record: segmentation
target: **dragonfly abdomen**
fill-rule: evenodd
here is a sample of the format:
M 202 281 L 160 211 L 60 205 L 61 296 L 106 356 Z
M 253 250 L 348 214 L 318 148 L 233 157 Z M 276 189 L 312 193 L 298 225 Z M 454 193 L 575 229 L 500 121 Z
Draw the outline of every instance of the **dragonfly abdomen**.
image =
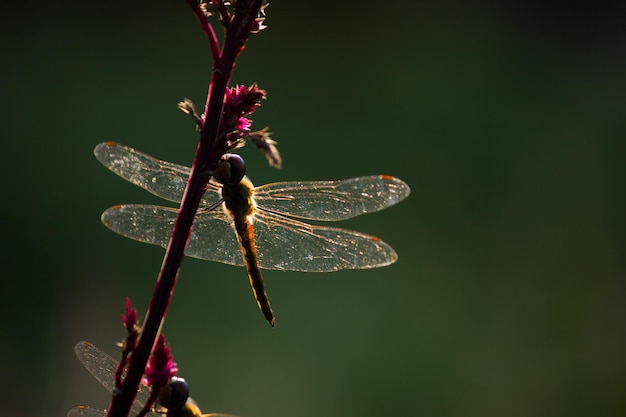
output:
M 234 217 L 235 227 L 241 247 L 244 260 L 253 292 L 258 305 L 264 316 L 273 328 L 275 321 L 273 313 L 265 288 L 262 274 L 258 264 L 254 234 L 254 229 L 252 225 L 252 220 L 250 216 L 240 217 Z

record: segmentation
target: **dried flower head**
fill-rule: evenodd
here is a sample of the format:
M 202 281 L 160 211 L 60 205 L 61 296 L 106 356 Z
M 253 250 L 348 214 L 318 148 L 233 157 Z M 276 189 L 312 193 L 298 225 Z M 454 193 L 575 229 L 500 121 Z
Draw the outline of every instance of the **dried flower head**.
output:
M 270 5 L 267 1 L 264 1 L 261 7 L 252 27 L 250 31 L 253 34 L 259 33 L 261 31 L 267 28 L 265 24 L 266 13 L 265 9 Z
M 202 11 L 207 17 L 211 17 L 212 16 L 216 13 L 218 13 L 223 6 L 225 2 L 211 1 L 202 1 L 199 6 Z
M 248 137 L 252 142 L 260 151 L 264 153 L 271 167 L 281 168 L 282 164 L 282 159 L 278 150 L 276 146 L 277 142 L 271 139 L 269 135 L 268 129 L 267 127 L 263 129 L 249 134 Z
M 227 28 L 229 27 L 235 14 L 242 11 L 239 2 L 236 0 L 226 1 L 228 0 L 202 0 L 198 6 L 201 12 L 207 19 L 217 14 L 221 23 Z M 264 23 L 266 16 L 265 10 L 269 4 L 266 0 L 264 0 L 251 28 L 249 33 L 254 34 L 259 32 L 267 27 Z
M 267 25 L 264 24 L 265 18 L 266 17 L 260 17 L 256 18 L 252 27 L 250 31 L 253 34 L 259 33 L 261 31 L 267 28 Z
M 186 114 L 192 117 L 198 128 L 202 128 L 202 120 L 196 112 L 195 107 L 190 99 L 184 97 L 184 101 L 178 103 L 177 107 Z

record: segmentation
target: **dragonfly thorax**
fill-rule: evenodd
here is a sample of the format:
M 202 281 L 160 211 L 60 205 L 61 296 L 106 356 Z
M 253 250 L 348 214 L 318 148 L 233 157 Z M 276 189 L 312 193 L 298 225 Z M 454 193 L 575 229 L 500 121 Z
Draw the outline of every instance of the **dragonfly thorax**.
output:
M 222 197 L 226 208 L 234 218 L 243 218 L 249 216 L 254 210 L 254 206 L 252 201 L 253 187 L 252 183 L 245 176 L 239 183 L 232 185 L 223 185 L 221 192 L 222 192 Z

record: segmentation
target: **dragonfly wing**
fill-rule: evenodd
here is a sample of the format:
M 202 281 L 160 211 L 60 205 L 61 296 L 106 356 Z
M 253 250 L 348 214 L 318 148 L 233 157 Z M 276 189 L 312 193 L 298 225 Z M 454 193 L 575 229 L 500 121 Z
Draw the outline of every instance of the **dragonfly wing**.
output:
M 74 407 L 67 412 L 67 417 L 106 417 L 106 410 L 94 408 L 89 406 L 82 405 L 80 406 Z M 163 417 L 163 413 L 157 413 L 150 411 L 145 415 L 152 417 Z M 137 416 L 140 411 L 133 406 L 133 415 Z
M 74 349 L 77 357 L 86 369 L 111 393 L 115 387 L 114 378 L 119 362 L 89 342 L 81 341 L 76 344 Z M 142 407 L 150 396 L 150 389 L 146 386 L 141 384 L 134 403 L 132 409 L 136 414 L 140 412 Z M 80 406 L 72 409 L 70 413 L 74 412 L 78 413 L 81 409 L 85 413 L 92 413 L 95 409 L 85 406 Z M 83 414 L 81 415 L 90 416 L 95 414 Z M 74 414 L 76 416 L 80 416 L 81 414 Z M 122 376 L 125 377 L 125 370 Z
M 202 414 L 201 417 L 240 417 L 235 415 L 230 414 L 218 413 L 209 413 L 205 414 Z
M 151 205 L 137 205 L 132 204 L 115 206 L 105 210 L 101 216 L 102 223 L 111 230 L 121 235 L 140 242 L 152 244 L 166 248 L 172 233 L 173 227 L 177 214 L 177 210 L 169 208 Z
M 307 272 L 329 272 L 344 269 L 364 269 L 380 267 L 394 263 L 397 259 L 397 255 L 393 248 L 378 238 L 374 236 L 355 231 L 329 227 L 315 226 L 259 210 L 256 211 L 254 226 L 259 266 L 264 269 L 300 271 Z
M 188 256 L 200 259 L 214 261 L 237 266 L 245 266 L 239 242 L 234 228 L 232 218 L 221 208 L 212 211 L 200 213 L 195 218 L 191 237 L 186 252 Z
M 114 378 L 118 364 L 116 360 L 90 343 L 85 341 L 81 341 L 76 344 L 74 349 L 77 357 L 86 369 L 111 393 L 115 387 Z
M 107 209 L 102 215 L 102 223 L 116 233 L 132 239 L 166 248 L 168 244 L 177 215 L 177 209 L 150 205 L 121 205 Z M 199 212 L 194 221 L 192 233 L 186 251 L 186 256 L 240 266 L 244 265 L 240 247 L 230 217 L 220 208 L 211 211 Z
M 96 158 L 106 167 L 117 175 L 157 196 L 172 202 L 181 202 L 190 172 L 190 168 L 180 165 L 160 160 L 129 147 L 112 142 L 105 142 L 97 145 L 94 151 Z M 214 192 L 206 193 L 201 204 L 206 207 L 219 199 L 218 189 L 209 184 L 206 189 Z
M 332 221 L 351 218 L 363 214 L 380 210 L 398 203 L 409 195 L 410 189 L 406 183 L 394 177 L 381 175 L 376 175 L 333 181 L 307 181 L 272 183 L 255 188 L 253 197 L 258 206 L 266 210 L 295 217 L 313 220 Z
M 381 267 L 394 263 L 397 259 L 397 255 L 393 248 L 375 236 L 355 231 L 337 228 L 315 226 L 258 209 L 256 210 L 253 224 L 259 265 L 263 269 L 302 271 L 311 272 L 327 272 L 345 269 L 363 269 Z M 177 209 L 150 205 L 121 205 L 107 209 L 102 215 L 102 223 L 117 234 L 142 242 L 167 248 L 177 214 Z M 192 232 L 186 252 L 187 256 L 238 266 L 245 266 L 231 218 L 224 210 L 219 208 L 213 211 L 201 212 L 195 218 Z
M 67 417 L 104 417 L 106 414 L 106 410 L 103 410 L 81 405 L 73 408 L 67 413 Z

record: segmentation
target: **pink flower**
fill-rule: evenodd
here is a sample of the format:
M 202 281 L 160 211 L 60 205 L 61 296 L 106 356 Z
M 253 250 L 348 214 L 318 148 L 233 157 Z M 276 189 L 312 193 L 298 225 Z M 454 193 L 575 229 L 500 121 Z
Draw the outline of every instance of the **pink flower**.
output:
M 158 389 L 166 385 L 169 381 L 178 371 L 176 363 L 173 360 L 170 349 L 166 344 L 164 334 L 160 334 L 145 370 L 145 381 L 154 389 Z
M 250 131 L 252 121 L 243 116 L 252 114 L 260 104 L 261 100 L 265 98 L 266 94 L 264 90 L 259 89 L 255 83 L 249 87 L 238 85 L 227 89 L 225 93 L 222 126 L 222 132 L 226 134 L 230 134 L 234 131 L 245 132 Z
M 126 312 L 122 315 L 122 319 L 123 323 L 129 334 L 131 334 L 137 331 L 137 311 L 132 306 L 128 297 L 126 299 Z

